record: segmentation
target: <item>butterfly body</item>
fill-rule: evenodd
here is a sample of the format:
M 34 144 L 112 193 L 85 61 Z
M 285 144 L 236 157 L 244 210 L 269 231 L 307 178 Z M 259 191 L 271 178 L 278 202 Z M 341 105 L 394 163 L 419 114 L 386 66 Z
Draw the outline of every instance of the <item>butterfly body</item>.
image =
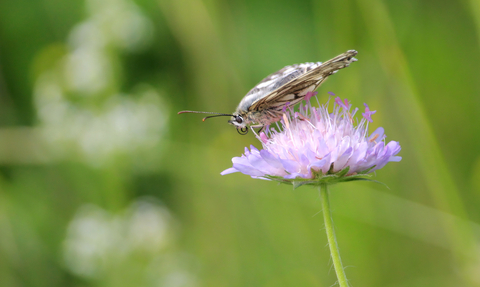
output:
M 325 81 L 327 77 L 335 73 L 342 68 L 348 67 L 350 63 L 358 60 L 353 57 L 358 53 L 354 50 L 348 50 L 348 51 L 336 57 L 325 62 L 306 63 L 287 66 L 280 70 L 268 76 L 259 83 L 246 94 L 239 104 L 236 110 L 233 114 L 218 114 L 215 116 L 231 116 L 229 123 L 235 126 L 240 133 L 244 134 L 248 132 L 247 125 L 255 125 L 258 127 L 262 127 L 279 120 L 283 116 L 285 106 L 293 106 L 305 98 L 307 93 L 315 90 Z M 191 111 L 182 111 L 185 112 L 193 112 Z

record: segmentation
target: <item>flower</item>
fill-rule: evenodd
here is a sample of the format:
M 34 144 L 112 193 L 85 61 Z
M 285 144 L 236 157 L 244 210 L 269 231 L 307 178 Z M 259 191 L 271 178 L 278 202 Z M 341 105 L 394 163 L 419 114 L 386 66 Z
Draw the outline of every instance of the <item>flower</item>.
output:
M 246 148 L 243 155 L 232 159 L 233 167 L 225 170 L 220 174 L 224 175 L 236 172 L 240 172 L 255 178 L 273 180 L 296 185 L 318 185 L 324 183 L 330 184 L 342 181 L 361 180 L 366 180 L 370 173 L 383 167 L 389 162 L 399 162 L 402 157 L 396 156 L 401 149 L 399 142 L 391 141 L 386 145 L 384 131 L 381 126 L 368 136 L 368 125 L 372 120 L 371 116 L 377 111 L 371 111 L 365 103 L 365 110 L 359 123 L 355 124 L 354 116 L 358 110 L 357 108 L 350 112 L 352 106 L 347 99 L 343 100 L 337 97 L 334 102 L 333 113 L 328 112 L 328 103 L 317 108 L 311 105 L 310 98 L 317 93 L 309 93 L 306 97 L 306 105 L 300 105 L 299 111 L 295 111 L 290 107 L 286 108 L 284 115 L 277 130 L 271 127 L 266 127 L 265 132 L 261 132 L 257 137 L 263 145 L 263 149 L 259 150 L 252 145 L 250 149 Z

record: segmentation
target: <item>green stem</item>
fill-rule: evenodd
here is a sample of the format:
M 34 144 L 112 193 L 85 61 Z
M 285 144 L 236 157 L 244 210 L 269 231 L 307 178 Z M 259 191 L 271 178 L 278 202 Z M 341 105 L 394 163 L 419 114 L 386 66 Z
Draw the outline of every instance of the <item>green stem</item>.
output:
M 330 251 L 338 281 L 340 287 L 349 287 L 348 283 L 341 260 L 335 234 L 333 222 L 331 215 L 327 186 L 326 184 L 322 184 L 319 188 L 322 201 L 322 206 L 325 225 Z

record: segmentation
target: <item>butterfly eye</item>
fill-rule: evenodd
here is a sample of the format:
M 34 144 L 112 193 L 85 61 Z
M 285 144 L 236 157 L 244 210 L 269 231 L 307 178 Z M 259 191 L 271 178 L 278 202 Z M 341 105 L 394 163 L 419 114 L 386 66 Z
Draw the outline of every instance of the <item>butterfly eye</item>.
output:
M 239 116 L 238 116 L 236 117 L 235 118 L 236 122 L 240 124 L 243 123 L 243 118 Z

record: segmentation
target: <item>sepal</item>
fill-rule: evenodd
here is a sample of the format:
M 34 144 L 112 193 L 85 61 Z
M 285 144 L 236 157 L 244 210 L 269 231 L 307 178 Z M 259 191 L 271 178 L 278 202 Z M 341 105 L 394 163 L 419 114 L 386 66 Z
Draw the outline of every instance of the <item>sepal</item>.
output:
M 375 180 L 368 179 L 373 175 L 367 174 L 373 167 L 359 173 L 347 175 L 349 171 L 350 167 L 346 167 L 346 168 L 333 174 L 333 170 L 331 167 L 328 173 L 324 174 L 320 171 L 311 170 L 312 178 L 303 178 L 299 177 L 292 179 L 287 179 L 283 177 L 267 175 L 263 176 L 266 179 L 279 182 L 280 183 L 293 185 L 294 190 L 303 185 L 318 186 L 325 184 L 330 185 L 339 183 L 343 182 L 358 181 L 360 180 L 374 182 L 384 184 L 380 182 Z

